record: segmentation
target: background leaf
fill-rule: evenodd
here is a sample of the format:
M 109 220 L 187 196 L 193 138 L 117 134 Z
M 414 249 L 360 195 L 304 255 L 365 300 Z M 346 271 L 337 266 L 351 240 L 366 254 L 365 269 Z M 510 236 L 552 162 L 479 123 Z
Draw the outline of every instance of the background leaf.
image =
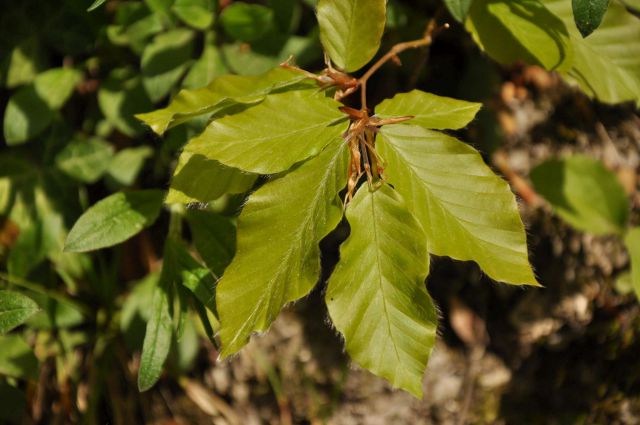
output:
M 247 42 L 255 41 L 269 31 L 274 22 L 274 15 L 271 9 L 259 4 L 250 4 L 243 2 L 235 2 L 224 8 L 220 16 L 220 23 L 227 34 L 236 40 Z
M 629 253 L 631 268 L 631 282 L 637 298 L 640 299 L 640 227 L 636 227 L 629 230 L 624 239 L 625 244 Z
M 38 304 L 26 296 L 16 292 L 3 290 L 0 290 L 0 335 L 5 334 L 23 323 L 36 313 L 39 309 Z
M 151 314 L 147 325 L 140 362 L 140 368 L 138 374 L 138 387 L 141 392 L 149 390 L 159 379 L 171 346 L 173 332 L 172 319 L 169 311 L 169 307 L 171 300 L 170 293 L 173 282 L 170 276 L 173 272 L 168 264 L 164 264 L 162 274 L 160 279 L 154 290 L 151 302 Z
M 331 318 L 337 329 L 344 335 L 347 353 L 361 366 L 386 379 L 395 386 L 408 391 L 417 397 L 422 398 L 422 381 L 427 362 L 436 340 L 437 317 L 434 305 L 425 288 L 425 280 L 429 271 L 429 256 L 427 250 L 427 239 L 421 226 L 407 209 L 401 197 L 387 184 L 373 192 L 363 183 L 347 208 L 346 214 L 351 228 L 350 236 L 341 248 L 340 261 L 330 279 L 325 297 Z
M 65 251 L 74 252 L 84 252 L 112 246 L 128 239 L 152 224 L 158 216 L 162 206 L 163 192 L 159 190 L 141 190 L 143 191 L 118 192 L 100 201 L 87 210 L 77 221 L 68 235 L 65 246 Z
M 37 359 L 33 353 L 30 346 L 24 341 L 21 336 L 15 335 L 0 336 L 0 347 L 3 347 L 0 351 L 0 375 L 4 375 L 10 377 L 35 381 L 38 377 L 39 364 Z
M 157 35 L 154 39 L 145 49 L 141 58 L 142 78 L 144 87 L 152 102 L 156 102 L 165 97 L 187 69 L 193 52 L 193 41 L 194 35 L 192 31 L 184 29 L 178 29 Z
M 207 211 L 191 209 L 186 212 L 186 217 L 193 236 L 193 241 L 196 248 L 202 259 L 216 276 L 222 276 L 223 272 L 231 261 L 235 253 L 236 241 L 236 226 L 234 220 L 228 217 L 223 216 Z
M 106 172 L 110 165 L 111 158 L 113 157 L 113 149 L 110 144 L 100 139 L 93 138 L 91 139 L 76 139 L 72 141 L 59 152 L 55 159 L 56 167 L 71 177 L 81 182 L 88 183 L 95 183 Z
M 620 234 L 626 226 L 629 208 L 629 203 L 624 189 L 614 173 L 606 169 L 600 161 L 583 156 L 575 156 L 562 160 L 549 160 L 533 169 L 530 176 L 536 191 L 550 203 L 556 213 L 564 220 L 576 228 L 594 234 Z
M 470 8 L 469 17 L 466 22 L 467 29 L 472 35 L 477 44 L 495 60 L 503 64 L 510 64 L 521 61 L 531 64 L 537 64 L 549 70 L 562 70 L 570 68 L 573 58 L 572 48 L 567 30 L 563 22 L 548 10 L 537 0 L 522 0 L 517 2 L 509 0 L 474 0 Z
M 323 46 L 333 62 L 340 68 L 348 72 L 352 72 L 358 70 L 370 61 L 378 51 L 383 33 L 386 20 L 386 0 L 319 0 L 317 8 L 317 16 L 320 27 L 320 38 Z
M 337 195 L 345 185 L 348 158 L 345 144 L 341 141 L 332 143 L 318 157 L 308 161 L 284 176 L 266 184 L 251 195 L 239 218 L 237 252 L 218 285 L 217 294 L 217 305 L 221 323 L 220 336 L 222 343 L 221 356 L 226 357 L 240 350 L 246 343 L 253 332 L 266 330 L 285 304 L 298 299 L 307 294 L 315 284 L 320 274 L 319 241 L 338 225 L 342 214 Z
M 508 283 L 537 285 L 528 258 L 525 230 L 520 217 L 515 197 L 506 182 L 494 174 L 473 148 L 449 136 L 433 131 L 410 125 L 384 126 L 377 144 L 380 153 L 388 163 L 384 174 L 403 197 L 411 210 L 424 228 L 429 242 L 429 251 L 437 255 L 449 256 L 455 259 L 475 261 L 487 275 L 496 280 Z
M 601 23 L 609 4 L 609 0 L 572 0 L 572 8 L 576 25 L 582 36 L 586 37 L 595 31 Z
M 299 90 L 269 95 L 263 102 L 240 113 L 224 117 L 211 123 L 201 135 L 191 140 L 185 147 L 185 151 L 218 161 L 227 166 L 258 174 L 271 174 L 285 171 L 296 163 L 316 155 L 332 141 L 340 138 L 347 126 L 344 122 L 345 115 L 339 111 L 339 103 L 314 90 Z
M 72 69 L 64 68 L 55 68 L 38 75 L 32 85 L 21 88 L 10 99 L 4 115 L 4 133 L 7 144 L 12 145 L 23 143 L 37 136 L 51 124 L 55 111 L 61 108 L 71 95 L 80 78 L 80 73 Z
M 571 68 L 564 71 L 563 76 L 571 82 L 577 83 L 585 93 L 606 103 L 616 103 L 628 101 L 633 101 L 640 106 L 640 55 L 628 53 L 640 50 L 640 19 L 627 11 L 622 5 L 615 2 L 611 3 L 602 23 L 597 32 L 584 39 L 575 27 L 572 9 L 569 3 L 563 0 L 542 0 L 546 7 L 561 19 L 569 29 L 575 57 Z
M 210 0 L 175 0 L 171 9 L 182 21 L 194 28 L 204 30 L 209 27 L 210 27 L 214 20 L 213 7 L 213 2 Z

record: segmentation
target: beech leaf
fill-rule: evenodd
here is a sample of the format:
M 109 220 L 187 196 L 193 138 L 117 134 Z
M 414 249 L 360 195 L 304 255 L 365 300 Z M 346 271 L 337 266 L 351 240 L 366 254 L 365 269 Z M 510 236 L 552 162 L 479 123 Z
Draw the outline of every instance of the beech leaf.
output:
M 348 206 L 346 214 L 351 228 L 350 236 L 341 248 L 341 258 L 329 282 L 325 298 L 332 321 L 345 338 L 346 349 L 350 356 L 363 367 L 386 379 L 395 386 L 408 391 L 417 397 L 422 397 L 422 381 L 427 362 L 435 342 L 437 325 L 437 317 L 434 305 L 425 288 L 425 280 L 429 271 L 429 258 L 427 250 L 427 239 L 421 226 L 407 209 L 401 197 L 386 184 L 373 193 L 366 184 L 361 186 L 354 198 Z
M 455 259 L 475 261 L 488 276 L 496 280 L 512 284 L 538 285 L 528 260 L 528 255 L 525 230 L 520 217 L 516 200 L 507 183 L 499 177 L 486 165 L 477 151 L 470 146 L 444 134 L 412 125 L 393 125 L 382 128 L 377 146 L 380 153 L 387 162 L 385 175 L 403 197 L 424 228 L 429 242 L 430 253 Z
M 320 276 L 320 256 L 319 243 L 340 221 L 342 214 L 338 193 L 345 185 L 348 159 L 347 150 L 342 140 L 331 144 L 317 157 L 302 164 L 284 176 L 268 183 L 251 195 L 239 218 L 237 252 L 232 262 L 225 272 L 217 287 L 217 308 L 221 321 L 220 337 L 222 344 L 221 356 L 226 357 L 237 352 L 244 346 L 253 332 L 266 331 L 284 305 L 308 294 Z

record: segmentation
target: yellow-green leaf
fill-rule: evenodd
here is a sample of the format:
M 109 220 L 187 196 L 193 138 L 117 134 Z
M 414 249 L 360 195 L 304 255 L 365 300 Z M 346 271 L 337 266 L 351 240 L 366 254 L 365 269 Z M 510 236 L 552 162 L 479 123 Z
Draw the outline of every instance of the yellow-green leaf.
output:
M 155 132 L 161 136 L 168 129 L 189 120 L 195 116 L 218 112 L 233 105 L 257 103 L 263 99 L 268 93 L 295 85 L 301 82 L 305 77 L 292 71 L 281 68 L 275 68 L 263 74 L 254 76 L 245 76 L 227 75 L 217 78 L 206 87 L 193 90 L 183 90 L 179 92 L 167 107 L 152 112 L 135 115 Z
M 341 258 L 329 282 L 325 298 L 332 321 L 344 337 L 347 351 L 351 357 L 363 367 L 386 379 L 395 386 L 408 391 L 417 397 L 422 397 L 422 381 L 427 362 L 435 342 L 437 325 L 437 317 L 434 305 L 425 288 L 425 280 L 429 271 L 429 256 L 427 250 L 427 239 L 421 226 L 409 211 L 401 197 L 390 187 L 385 185 L 375 192 L 370 191 L 368 185 L 362 185 L 347 209 L 346 215 L 351 227 L 350 236 L 341 248 Z
M 314 90 L 299 90 L 269 95 L 263 102 L 240 113 L 226 116 L 211 123 L 201 135 L 191 140 L 185 147 L 185 151 L 218 161 L 227 166 L 258 174 L 271 174 L 285 171 L 295 164 L 316 155 L 333 140 L 339 139 L 347 127 L 344 114 L 338 109 L 339 103 Z
M 342 214 L 338 193 L 345 185 L 348 159 L 347 150 L 343 142 L 339 141 L 331 144 L 317 157 L 304 163 L 284 176 L 268 183 L 251 195 L 239 218 L 237 252 L 217 287 L 217 307 L 221 323 L 220 336 L 222 344 L 222 357 L 226 357 L 240 350 L 246 343 L 253 332 L 266 331 L 283 306 L 304 296 L 312 289 L 320 275 L 320 256 L 319 243 L 340 221 Z
M 242 193 L 248 191 L 253 185 L 257 178 L 257 174 L 250 174 L 224 165 L 216 161 L 208 159 L 202 155 L 184 151 L 180 156 L 165 203 L 178 203 L 208 202 L 216 199 L 226 193 Z
M 421 126 L 432 129 L 458 129 L 462 128 L 472 121 L 482 106 L 481 104 L 436 95 L 418 90 L 414 90 L 410 92 L 398 94 L 392 98 L 384 100 L 376 108 L 376 115 L 382 118 L 390 118 L 410 115 L 415 117 L 405 123 Z
M 319 0 L 317 8 L 317 16 L 320 27 L 320 38 L 324 48 L 334 63 L 340 68 L 348 72 L 357 71 L 371 60 L 379 49 L 386 20 L 386 0 Z
M 23 294 L 11 291 L 1 290 L 0 293 L 0 335 L 5 334 L 23 323 L 40 310 L 38 304 Z
M 516 200 L 507 183 L 492 172 L 475 149 L 447 135 L 412 125 L 393 125 L 382 128 L 377 144 L 379 151 L 387 163 L 385 174 L 389 181 L 401 194 L 424 228 L 429 242 L 429 251 L 437 255 L 449 256 L 455 259 L 475 261 L 487 275 L 496 280 L 508 283 L 537 285 L 528 257 L 525 230 L 518 211 Z

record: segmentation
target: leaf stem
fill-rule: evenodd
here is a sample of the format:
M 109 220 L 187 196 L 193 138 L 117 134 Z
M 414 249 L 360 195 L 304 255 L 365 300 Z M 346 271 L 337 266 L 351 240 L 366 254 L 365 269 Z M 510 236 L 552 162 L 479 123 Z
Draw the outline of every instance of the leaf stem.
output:
M 368 69 L 366 73 L 358 80 L 361 93 L 361 109 L 366 112 L 367 108 L 367 83 L 371 76 L 387 62 L 390 60 L 395 60 L 399 62 L 398 55 L 406 50 L 429 46 L 432 43 L 434 34 L 442 29 L 448 29 L 450 24 L 446 23 L 441 27 L 436 27 L 436 22 L 435 18 L 429 21 L 424 34 L 422 38 L 415 40 L 406 42 L 402 42 L 395 45 L 382 57 Z

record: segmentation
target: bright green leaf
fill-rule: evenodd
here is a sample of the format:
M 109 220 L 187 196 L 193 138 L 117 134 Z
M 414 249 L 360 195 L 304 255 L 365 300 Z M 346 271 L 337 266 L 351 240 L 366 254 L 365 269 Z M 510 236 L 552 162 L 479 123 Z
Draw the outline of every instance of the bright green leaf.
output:
M 466 18 L 470 8 L 472 0 L 444 0 L 446 6 L 453 17 L 460 22 L 464 22 Z
M 460 129 L 473 120 L 482 105 L 478 103 L 469 102 L 451 98 L 439 96 L 417 90 L 406 93 L 398 94 L 393 98 L 385 100 L 376 107 L 376 115 L 382 118 L 390 118 L 410 115 L 415 117 L 405 123 L 421 126 L 432 129 Z
M 154 290 L 153 297 L 151 301 L 151 315 L 147 325 L 140 362 L 140 368 L 138 374 L 138 385 L 139 391 L 143 392 L 149 389 L 157 382 L 160 377 L 171 346 L 173 332 L 172 319 L 170 313 L 170 307 L 171 300 L 170 293 L 173 282 L 171 276 L 174 272 L 171 268 L 166 265 L 163 268 L 161 277 L 157 285 Z
M 180 156 L 165 203 L 178 203 L 208 202 L 216 199 L 226 193 L 243 193 L 249 190 L 257 180 L 257 175 L 243 172 L 237 169 L 228 167 L 216 161 L 208 159 L 202 155 L 184 151 Z
M 185 151 L 201 155 L 218 161 L 225 165 L 253 173 L 266 174 L 278 173 L 287 170 L 296 163 L 316 155 L 332 141 L 338 139 L 346 129 L 345 116 L 338 108 L 340 104 L 334 100 L 315 90 L 303 90 L 269 95 L 263 102 L 240 113 L 224 117 L 211 123 L 201 135 L 191 140 L 185 147 Z
M 548 201 L 559 216 L 570 224 L 578 229 L 595 234 L 619 234 L 625 228 L 629 210 L 629 203 L 623 187 L 614 173 L 605 168 L 600 161 L 583 156 L 575 156 L 562 160 L 550 160 L 533 169 L 530 176 L 536 191 Z
M 142 79 L 144 87 L 152 102 L 156 102 L 165 97 L 187 69 L 192 55 L 194 34 L 191 30 L 183 29 L 176 29 L 156 36 L 153 40 L 145 49 L 141 59 Z
M 237 104 L 249 104 L 259 102 L 270 92 L 289 87 L 301 82 L 305 78 L 297 73 L 280 68 L 276 68 L 262 75 L 252 76 L 242 76 L 228 75 L 215 79 L 209 86 L 195 90 L 181 90 L 167 107 L 151 112 L 137 115 L 137 118 L 143 121 L 157 134 L 162 135 L 167 129 L 180 124 L 196 116 L 218 112 L 224 109 Z
M 0 335 L 5 334 L 23 323 L 36 313 L 39 309 L 38 304 L 26 296 L 16 292 L 0 290 Z
M 422 397 L 422 380 L 428 359 L 435 343 L 437 324 L 437 317 L 434 305 L 425 288 L 425 280 L 429 271 L 429 256 L 427 250 L 427 239 L 421 226 L 407 209 L 403 200 L 390 186 L 384 185 L 374 193 L 370 191 L 368 185 L 362 185 L 347 208 L 346 214 L 351 228 L 350 236 L 341 248 L 340 261 L 330 279 L 325 297 L 332 321 L 345 338 L 346 349 L 350 356 L 363 367 L 386 379 L 396 387 L 409 391 L 417 397 Z
M 317 157 L 302 164 L 286 175 L 268 183 L 251 195 L 239 218 L 237 252 L 218 285 L 216 296 L 221 325 L 222 357 L 226 357 L 240 350 L 246 343 L 253 332 L 265 331 L 276 317 L 283 306 L 306 295 L 317 282 L 320 272 L 319 241 L 336 227 L 342 216 L 338 193 L 345 186 L 348 157 L 345 142 L 339 141 L 331 144 Z
M 510 64 L 519 61 L 540 65 L 549 70 L 562 70 L 570 68 L 573 58 L 572 47 L 564 23 L 543 6 L 539 0 L 474 0 L 472 4 L 466 24 L 468 30 L 472 35 L 477 44 L 494 59 L 503 64 Z
M 632 285 L 638 299 L 640 299 L 640 227 L 635 227 L 628 231 L 627 235 L 625 237 L 625 244 L 629 253 L 631 265 L 631 279 Z
M 22 84 L 31 83 L 36 77 L 41 70 L 45 68 L 43 53 L 37 38 L 33 36 L 24 40 L 14 48 L 11 53 L 7 58 L 7 65 L 6 86 L 10 88 L 16 87 Z
M 153 149 L 147 146 L 141 146 L 134 148 L 127 148 L 120 151 L 113 157 L 109 164 L 107 171 L 108 176 L 122 186 L 128 186 L 134 183 L 143 166 L 145 161 L 153 155 Z
M 507 183 L 492 172 L 475 149 L 447 135 L 412 125 L 393 125 L 383 127 L 377 145 L 380 154 L 387 162 L 385 175 L 402 196 L 424 228 L 429 242 L 429 251 L 437 255 L 451 257 L 455 259 L 475 261 L 490 278 L 507 283 L 537 285 L 528 258 L 525 230 L 519 214 L 516 200 Z
M 273 24 L 274 15 L 272 10 L 262 5 L 256 4 L 250 4 L 242 2 L 235 2 L 223 9 L 220 18 L 220 23 L 227 34 L 236 40 L 247 42 L 255 41 L 266 33 Z
M 640 49 L 640 19 L 627 11 L 624 7 L 616 2 L 611 3 L 602 23 L 597 31 L 587 38 L 583 38 L 575 27 L 571 5 L 565 0 L 542 0 L 545 5 L 562 20 L 570 31 L 571 41 L 574 47 L 575 57 L 572 67 L 564 72 L 563 76 L 571 82 L 576 82 L 585 93 L 606 103 L 617 103 L 629 101 L 633 101 L 640 105 Z
M 38 370 L 39 366 L 38 361 L 32 351 L 31 347 L 18 335 L 8 335 L 4 336 L 0 336 L 0 369 L 0 375 L 23 379 L 28 379 L 34 381 L 38 379 Z
M 141 191 L 119 192 L 101 200 L 90 208 L 80 217 L 71 230 L 66 240 L 65 251 L 72 252 L 84 252 L 112 246 L 127 240 L 155 222 L 161 210 L 163 198 L 163 192 L 159 190 L 143 190 Z
M 196 29 L 204 30 L 211 26 L 214 20 L 213 9 L 213 2 L 210 0 L 175 0 L 171 10 L 185 23 Z
M 347 72 L 352 72 L 361 68 L 374 57 L 380 46 L 386 20 L 386 0 L 319 0 L 317 8 L 317 15 L 320 28 L 320 39 L 325 50 L 336 65 Z
M 317 15 L 320 28 L 320 37 L 322 44 L 332 60 L 338 67 L 348 72 L 352 72 L 358 70 L 370 61 L 378 51 L 383 33 L 386 20 L 386 0 L 319 0 L 317 8 Z
M 186 217 L 193 236 L 193 241 L 196 248 L 202 259 L 216 276 L 222 276 L 224 270 L 231 261 L 234 255 L 236 243 L 236 227 L 234 221 L 230 218 L 213 213 L 209 211 L 191 209 L 186 212 Z
M 94 138 L 95 139 L 77 139 L 72 141 L 59 152 L 55 159 L 56 167 L 71 177 L 81 182 L 88 183 L 95 183 L 105 173 L 109 166 L 113 155 L 113 149 L 110 144 L 102 140 Z
M 595 31 L 601 23 L 609 5 L 609 0 L 572 0 L 572 7 L 576 25 L 582 36 L 586 37 Z
M 82 76 L 80 72 L 76 70 L 68 68 L 55 68 L 46 71 L 38 75 L 34 82 L 35 88 L 38 95 L 53 111 L 59 109 L 64 105 L 71 95 Z

